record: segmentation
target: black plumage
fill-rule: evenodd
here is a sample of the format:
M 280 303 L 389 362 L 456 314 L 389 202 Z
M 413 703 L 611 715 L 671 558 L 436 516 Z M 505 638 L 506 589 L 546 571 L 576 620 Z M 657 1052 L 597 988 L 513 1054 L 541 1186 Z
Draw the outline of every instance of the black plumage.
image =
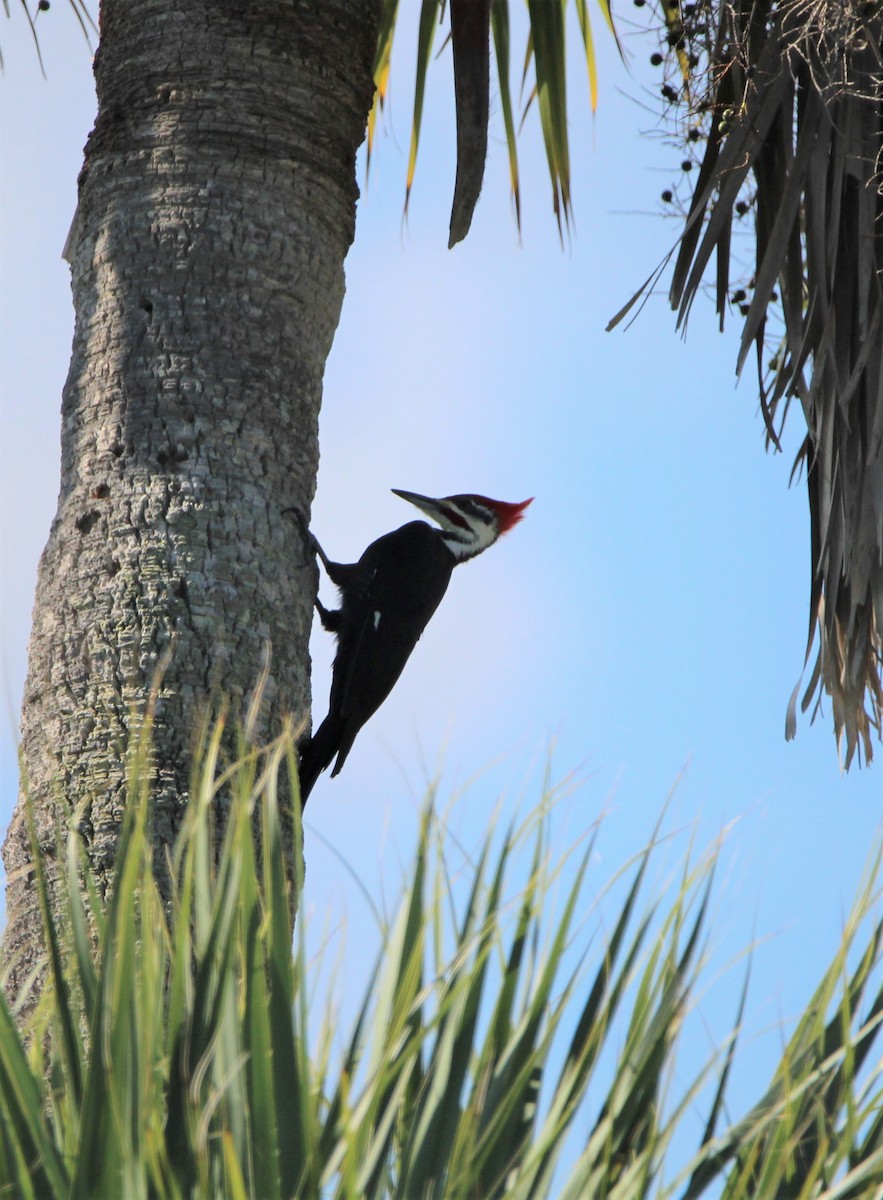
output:
M 356 564 L 330 562 L 315 538 L 303 527 L 312 552 L 318 555 L 341 596 L 340 609 L 328 611 L 317 598 L 316 607 L 325 628 L 338 636 L 338 646 L 334 662 L 328 715 L 301 750 L 300 769 L 301 799 L 305 803 L 319 775 L 336 759 L 331 776 L 338 775 L 362 726 L 389 695 L 422 633 L 446 591 L 454 566 L 483 552 L 520 519 L 530 500 L 513 504 L 474 494 L 462 494 L 436 499 L 393 488 L 395 493 L 435 519 L 441 529 L 416 520 L 378 539 L 369 546 Z
M 341 589 L 341 608 L 332 612 L 316 603 L 324 627 L 338 636 L 338 647 L 334 662 L 328 715 L 302 750 L 300 770 L 301 794 L 304 804 L 315 782 L 336 755 L 332 776 L 338 775 L 360 729 L 389 695 L 422 633 L 444 595 L 457 560 L 437 531 L 423 521 L 413 521 L 379 538 L 367 548 L 357 564 L 341 564 L 322 559 L 330 579 Z

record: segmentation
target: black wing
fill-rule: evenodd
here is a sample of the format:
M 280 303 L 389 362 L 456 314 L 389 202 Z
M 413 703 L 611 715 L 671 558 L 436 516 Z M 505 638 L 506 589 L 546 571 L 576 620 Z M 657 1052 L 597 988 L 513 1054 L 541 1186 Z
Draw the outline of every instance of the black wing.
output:
M 334 714 L 341 720 L 341 745 L 333 774 L 337 774 L 362 725 L 368 720 L 391 692 L 416 644 L 447 589 L 455 560 L 436 532 L 420 521 L 411 523 L 377 540 L 362 555 L 359 586 L 344 591 L 337 653 L 334 662 L 329 714 Z

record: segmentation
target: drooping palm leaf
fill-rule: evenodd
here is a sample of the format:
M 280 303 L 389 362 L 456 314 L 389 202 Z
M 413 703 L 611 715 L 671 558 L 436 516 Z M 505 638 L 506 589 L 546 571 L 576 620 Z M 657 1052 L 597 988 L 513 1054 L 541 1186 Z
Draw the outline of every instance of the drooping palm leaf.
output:
M 694 52 L 693 88 L 681 88 L 679 104 L 691 124 L 704 121 L 707 138 L 673 272 L 670 297 L 683 327 L 712 259 L 717 261 L 714 289 L 721 325 L 730 306 L 731 237 L 735 221 L 754 208 L 755 275 L 739 297 L 744 323 L 736 370 L 740 373 L 753 349 L 757 361 L 760 404 L 769 441 L 779 447 L 779 432 L 792 398 L 800 400 L 808 430 L 797 460 L 806 470 L 812 532 L 809 659 L 818 636 L 818 650 L 802 703 L 804 711 L 826 691 L 831 698 L 835 731 L 847 767 L 856 753 L 872 758 L 872 730 L 881 731 L 883 602 L 883 197 L 880 184 L 883 143 L 883 15 L 880 4 L 843 0 L 712 0 L 706 5 L 683 6 L 676 15 Z M 795 734 L 798 685 L 789 706 L 785 735 Z M 680 70 L 684 43 L 670 41 Z
M 450 224 L 449 249 L 464 238 L 468 232 L 483 181 L 487 148 L 489 105 L 489 40 L 491 0 L 450 0 L 452 50 L 453 54 L 457 135 L 457 166 Z
M 375 86 L 375 94 L 367 125 L 367 150 L 366 173 L 370 170 L 370 165 L 376 138 L 376 127 L 378 116 L 383 110 L 388 92 L 392 49 L 398 5 L 398 0 L 383 0 L 377 45 L 373 68 L 373 75 Z
M 422 0 L 418 37 L 414 105 L 405 195 L 405 210 L 406 214 L 415 174 L 427 73 L 436 29 L 443 8 L 444 0 Z
M 535 93 L 545 145 L 553 198 L 553 210 L 560 230 L 569 223 L 571 208 L 569 144 L 567 128 L 567 99 L 566 94 L 564 0 L 528 0 L 534 68 L 536 80 Z
M 498 80 L 500 106 L 504 122 L 510 177 L 510 186 L 517 227 L 521 229 L 521 204 L 516 133 L 511 91 L 509 83 L 510 45 L 510 28 L 508 6 L 499 2 L 491 5 L 491 21 Z
M 450 36 L 454 63 L 457 130 L 457 168 L 449 246 L 466 237 L 482 183 L 487 149 L 489 98 L 489 40 L 492 32 L 514 207 L 519 231 L 521 214 L 516 129 L 510 81 L 510 0 L 422 0 L 417 42 L 415 96 L 406 186 L 406 211 L 415 175 L 427 74 L 438 27 L 444 28 L 445 9 L 450 11 Z M 561 232 L 569 226 L 572 213 L 565 64 L 567 0 L 528 0 L 528 34 L 525 47 L 522 91 L 526 98 L 521 123 L 536 99 L 552 188 L 552 206 Z M 369 161 L 374 145 L 378 112 L 383 108 L 388 91 L 390 59 L 399 6 L 397 0 L 383 0 L 378 47 L 375 59 L 376 96 L 368 127 Z M 575 0 L 576 15 L 585 57 L 592 109 L 596 106 L 598 90 L 593 36 L 586 0 Z M 598 0 L 605 22 L 613 32 L 610 0 Z

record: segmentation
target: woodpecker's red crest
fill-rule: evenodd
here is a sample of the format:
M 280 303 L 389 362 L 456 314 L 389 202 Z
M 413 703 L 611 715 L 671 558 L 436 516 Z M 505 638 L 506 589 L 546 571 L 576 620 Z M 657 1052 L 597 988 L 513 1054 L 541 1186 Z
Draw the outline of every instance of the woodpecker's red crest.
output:
M 441 538 L 458 561 L 464 561 L 482 552 L 522 518 L 524 510 L 533 498 L 517 503 L 499 501 L 477 494 L 459 494 L 437 499 L 399 489 L 392 489 L 394 493 L 413 504 L 435 520 L 442 528 Z
M 496 500 L 477 494 L 451 496 L 444 499 L 448 501 L 459 502 L 466 500 L 471 500 L 488 508 L 497 515 L 500 534 L 504 534 L 516 524 L 524 518 L 524 510 L 533 502 L 534 496 L 522 502 L 513 503 Z

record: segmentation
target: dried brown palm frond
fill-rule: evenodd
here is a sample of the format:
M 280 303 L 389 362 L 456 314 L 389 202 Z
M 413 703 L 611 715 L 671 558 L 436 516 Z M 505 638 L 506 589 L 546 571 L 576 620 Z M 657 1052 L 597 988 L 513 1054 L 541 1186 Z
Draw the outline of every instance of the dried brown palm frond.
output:
M 737 372 L 754 349 L 767 438 L 778 447 L 778 434 L 792 398 L 799 399 L 808 429 L 795 466 L 805 468 L 811 514 L 812 572 L 807 664 L 817 639 L 817 655 L 801 705 L 817 712 L 823 690 L 830 694 L 837 738 L 847 767 L 856 753 L 872 758 L 872 730 L 881 731 L 883 603 L 883 65 L 883 5 L 877 0 L 709 0 L 680 8 L 685 26 L 674 47 L 682 58 L 685 39 L 702 37 L 702 53 L 693 55 L 695 70 L 678 98 L 694 130 L 698 119 L 706 122 L 707 138 L 675 263 L 670 298 L 682 327 L 714 257 L 716 302 L 722 325 L 729 302 L 733 223 L 752 206 L 755 214 L 754 295 L 737 294 L 744 320 Z M 767 371 L 770 306 L 780 318 L 785 330 Z M 785 735 L 794 736 L 799 683 L 789 706 Z

